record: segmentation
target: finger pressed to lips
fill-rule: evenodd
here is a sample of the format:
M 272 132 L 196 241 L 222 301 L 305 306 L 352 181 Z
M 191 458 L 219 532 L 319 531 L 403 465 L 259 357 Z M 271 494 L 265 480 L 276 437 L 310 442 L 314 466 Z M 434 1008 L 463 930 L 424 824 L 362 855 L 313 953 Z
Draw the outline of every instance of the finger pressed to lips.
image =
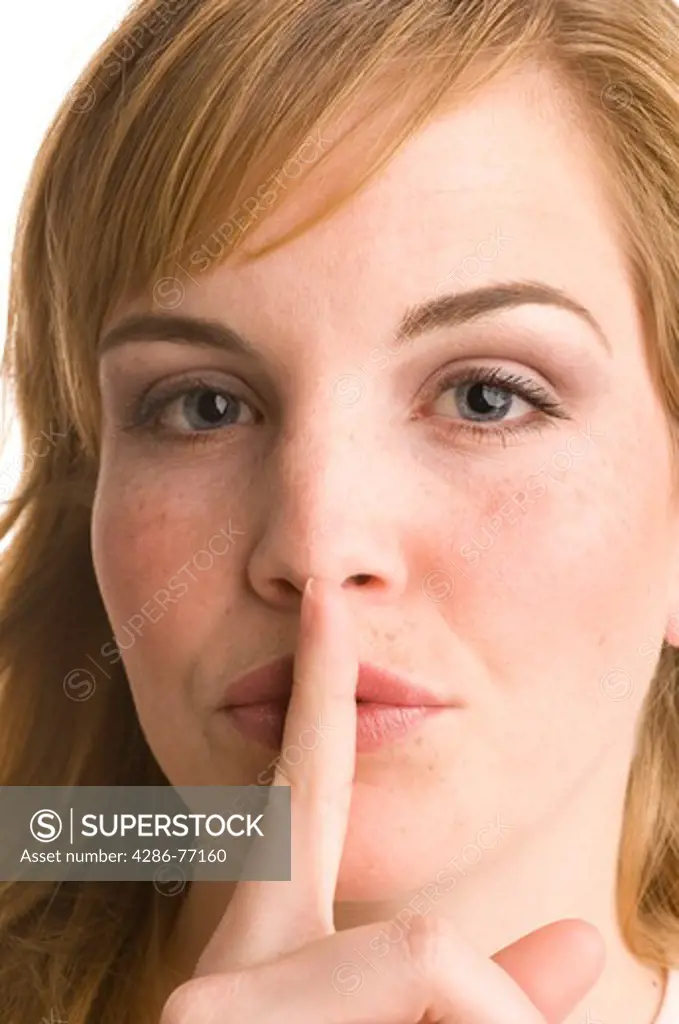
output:
M 293 687 L 286 718 L 281 757 L 272 784 L 291 786 L 291 880 L 287 882 L 246 881 L 238 884 L 224 917 L 200 959 L 195 975 L 242 968 L 284 954 L 333 931 L 333 902 L 348 822 L 356 757 L 356 689 L 358 674 L 358 657 L 350 608 L 341 587 L 316 579 L 303 595 L 298 649 L 295 658 Z M 304 733 L 315 735 L 317 741 L 304 749 L 303 759 L 285 764 L 285 747 L 299 749 L 298 738 Z

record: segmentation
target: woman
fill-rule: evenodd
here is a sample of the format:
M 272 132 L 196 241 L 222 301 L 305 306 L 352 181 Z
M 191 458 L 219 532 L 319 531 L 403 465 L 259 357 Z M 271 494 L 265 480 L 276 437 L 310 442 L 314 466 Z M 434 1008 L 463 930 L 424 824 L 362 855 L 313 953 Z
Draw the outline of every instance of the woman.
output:
M 3 785 L 290 785 L 293 877 L 289 883 L 194 883 L 172 896 L 145 883 L 3 883 L 0 901 L 0 1022 L 199 1024 L 228 1020 L 510 1023 L 679 1021 L 679 679 L 679 522 L 675 444 L 679 411 L 679 12 L 670 0 L 355 0 L 171 0 L 138 4 L 93 59 L 47 134 L 25 198 L 16 243 L 5 367 L 30 455 L 1 529 L 14 532 L 2 567 Z M 297 757 L 303 732 L 320 736 Z

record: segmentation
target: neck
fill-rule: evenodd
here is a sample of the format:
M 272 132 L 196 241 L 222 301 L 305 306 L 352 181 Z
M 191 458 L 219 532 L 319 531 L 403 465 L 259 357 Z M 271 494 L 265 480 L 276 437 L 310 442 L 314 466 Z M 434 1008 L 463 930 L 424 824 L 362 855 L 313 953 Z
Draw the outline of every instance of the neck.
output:
M 608 948 L 606 965 L 598 982 L 563 1024 L 623 1020 L 628 1024 L 653 1024 L 661 1006 L 664 992 L 663 971 L 643 964 L 627 949 L 618 924 L 616 898 L 618 848 L 621 835 L 629 758 L 608 759 L 549 819 L 503 843 L 502 856 L 467 864 L 461 857 L 455 886 L 438 895 L 435 886 L 425 886 L 388 902 L 337 903 L 334 922 L 338 931 L 375 921 L 394 920 L 382 943 L 397 942 L 415 914 L 435 915 L 455 921 L 455 926 L 483 955 L 490 956 L 532 930 L 557 919 L 581 917 L 598 927 Z M 229 903 L 235 884 L 194 882 L 179 915 L 171 941 L 170 962 L 174 967 L 172 988 L 191 976 L 192 969 Z M 365 950 L 366 959 L 379 955 Z

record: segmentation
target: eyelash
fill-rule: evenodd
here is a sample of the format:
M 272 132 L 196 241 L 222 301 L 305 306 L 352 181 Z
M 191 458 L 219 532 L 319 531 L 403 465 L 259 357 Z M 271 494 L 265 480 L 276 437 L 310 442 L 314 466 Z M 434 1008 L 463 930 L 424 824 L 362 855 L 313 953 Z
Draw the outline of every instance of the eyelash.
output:
M 570 420 L 565 407 L 557 401 L 543 388 L 534 381 L 516 374 L 509 373 L 500 367 L 477 367 L 449 371 L 436 381 L 433 400 L 437 399 L 448 390 L 463 385 L 482 384 L 492 388 L 502 389 L 534 406 L 541 418 L 528 423 L 515 426 L 497 426 L 492 423 L 482 425 L 467 421 L 454 421 L 454 426 L 444 428 L 462 432 L 472 439 L 487 442 L 499 438 L 505 446 L 510 440 L 530 431 L 540 432 L 544 426 L 555 426 L 554 420 Z
M 532 430 L 540 430 L 543 425 L 553 425 L 552 420 L 570 418 L 562 405 L 551 397 L 547 391 L 530 379 L 509 373 L 499 367 L 474 367 L 448 372 L 435 382 L 435 392 L 430 400 L 435 401 L 448 390 L 463 385 L 483 384 L 492 388 L 502 389 L 532 405 L 542 415 L 542 421 L 514 426 L 479 425 L 468 421 L 459 421 L 445 430 L 460 431 L 477 440 L 488 441 L 499 437 L 505 445 L 508 439 Z M 167 433 L 159 422 L 160 413 L 177 399 L 202 390 L 209 391 L 248 404 L 248 400 L 232 391 L 219 387 L 202 376 L 194 376 L 178 383 L 173 389 L 147 399 L 144 393 L 134 405 L 129 422 L 123 425 L 123 430 L 130 432 L 146 431 L 155 436 Z M 223 433 L 223 429 L 218 428 L 176 435 L 172 440 L 193 444 L 210 443 L 212 435 Z

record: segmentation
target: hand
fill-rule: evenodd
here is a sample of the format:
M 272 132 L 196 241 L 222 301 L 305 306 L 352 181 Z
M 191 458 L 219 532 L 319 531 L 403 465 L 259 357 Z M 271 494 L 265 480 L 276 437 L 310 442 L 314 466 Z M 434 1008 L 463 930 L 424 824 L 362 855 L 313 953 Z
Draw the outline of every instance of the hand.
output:
M 286 766 L 286 777 L 277 772 L 271 785 L 291 785 L 292 877 L 290 883 L 240 881 L 223 918 L 201 956 L 192 979 L 174 991 L 163 1008 L 160 1024 L 220 1024 L 241 1020 L 259 1024 L 413 1024 L 424 1020 L 449 1024 L 559 1024 L 584 997 L 599 976 L 604 960 L 599 933 L 584 921 L 558 921 L 525 936 L 489 959 L 474 951 L 451 924 L 439 918 L 415 917 L 405 935 L 379 963 L 379 972 L 367 968 L 356 990 L 347 995 L 336 983 L 338 967 L 356 960 L 356 949 L 366 949 L 387 923 L 381 922 L 340 932 L 334 930 L 333 903 L 349 816 L 355 766 L 357 658 L 352 620 L 343 590 L 317 580 L 311 593 L 305 591 L 292 694 L 286 720 L 283 748 L 320 720 L 333 726 L 299 764 Z

